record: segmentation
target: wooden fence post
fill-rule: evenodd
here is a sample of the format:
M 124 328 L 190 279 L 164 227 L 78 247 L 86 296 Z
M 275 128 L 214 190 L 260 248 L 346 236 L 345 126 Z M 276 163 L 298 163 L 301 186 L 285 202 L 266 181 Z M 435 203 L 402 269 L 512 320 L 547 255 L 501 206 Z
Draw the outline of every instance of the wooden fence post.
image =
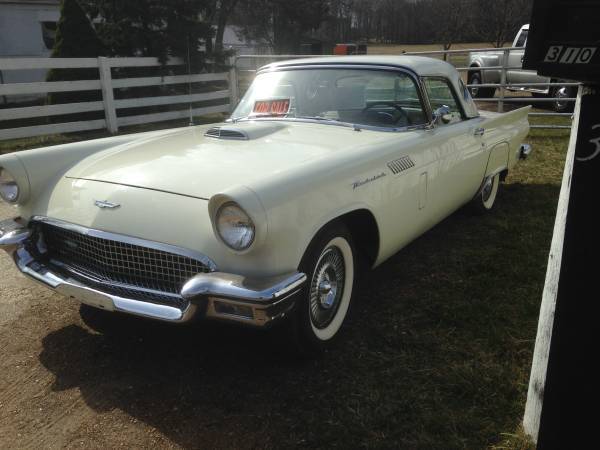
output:
M 237 56 L 232 56 L 229 60 L 230 67 L 229 74 L 229 79 L 230 101 L 230 110 L 232 113 L 237 105 L 238 99 L 238 80 L 236 63 L 237 63 Z
M 579 111 L 581 92 L 581 87 L 578 96 L 572 130 L 564 169 L 560 194 L 548 262 L 545 284 L 541 304 L 533 358 L 523 424 L 525 432 L 536 442 L 538 440 L 546 380 L 557 298 L 563 251 L 565 230 L 566 226 L 571 184 L 571 179 L 575 155 L 575 149 L 578 131 Z
M 118 125 L 115 106 L 112 83 L 111 68 L 109 60 L 107 57 L 98 57 L 98 63 L 104 108 L 106 124 L 108 131 L 113 134 L 118 132 Z

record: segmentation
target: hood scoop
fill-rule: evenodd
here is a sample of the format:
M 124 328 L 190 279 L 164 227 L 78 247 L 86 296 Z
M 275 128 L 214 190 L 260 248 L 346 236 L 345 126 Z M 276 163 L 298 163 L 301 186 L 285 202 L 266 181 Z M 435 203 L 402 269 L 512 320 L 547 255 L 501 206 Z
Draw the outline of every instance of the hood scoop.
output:
M 213 138 L 223 139 L 240 140 L 249 140 L 248 134 L 240 130 L 227 127 L 213 127 L 205 132 L 205 136 Z
M 285 128 L 287 124 L 268 121 L 253 121 L 252 120 L 229 125 L 221 125 L 212 127 L 205 132 L 205 136 L 211 138 L 227 140 L 250 140 L 259 139 L 277 132 Z

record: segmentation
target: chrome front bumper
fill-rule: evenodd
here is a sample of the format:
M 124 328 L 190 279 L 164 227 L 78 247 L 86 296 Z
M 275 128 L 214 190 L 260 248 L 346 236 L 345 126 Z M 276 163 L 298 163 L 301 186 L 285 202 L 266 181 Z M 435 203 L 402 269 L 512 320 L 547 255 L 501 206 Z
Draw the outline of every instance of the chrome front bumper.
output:
M 55 270 L 50 266 L 35 258 L 30 250 L 32 245 L 30 229 L 21 221 L 16 218 L 0 222 L 0 248 L 10 254 L 19 270 L 30 278 L 63 295 L 94 307 L 110 311 L 116 311 L 143 317 L 172 322 L 185 322 L 197 317 L 204 317 L 242 323 L 258 327 L 267 326 L 284 317 L 293 307 L 297 297 L 306 281 L 306 275 L 298 272 L 278 277 L 254 279 L 232 274 L 217 272 L 199 274 L 191 278 L 184 286 L 180 294 L 184 300 L 182 305 L 176 306 L 154 303 L 115 295 L 88 286 Z

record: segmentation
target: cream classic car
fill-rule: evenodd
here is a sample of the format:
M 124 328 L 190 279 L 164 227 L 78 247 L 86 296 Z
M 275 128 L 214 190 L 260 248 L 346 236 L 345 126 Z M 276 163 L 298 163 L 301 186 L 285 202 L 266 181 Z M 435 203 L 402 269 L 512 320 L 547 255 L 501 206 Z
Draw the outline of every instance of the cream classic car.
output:
M 19 152 L 0 157 L 0 192 L 3 199 L 16 206 L 15 219 L 0 222 L 0 247 L 9 253 L 22 273 L 61 294 L 93 307 L 178 323 L 201 316 L 263 327 L 284 320 L 301 349 L 322 349 L 338 332 L 349 310 L 358 267 L 375 267 L 454 211 L 469 202 L 484 212 L 493 208 L 501 181 L 520 159 L 527 157 L 531 147 L 521 144 L 528 132 L 527 107 L 503 114 L 478 111 L 455 68 L 436 59 L 406 56 L 354 56 L 287 61 L 264 66 L 226 123 L 121 136 Z

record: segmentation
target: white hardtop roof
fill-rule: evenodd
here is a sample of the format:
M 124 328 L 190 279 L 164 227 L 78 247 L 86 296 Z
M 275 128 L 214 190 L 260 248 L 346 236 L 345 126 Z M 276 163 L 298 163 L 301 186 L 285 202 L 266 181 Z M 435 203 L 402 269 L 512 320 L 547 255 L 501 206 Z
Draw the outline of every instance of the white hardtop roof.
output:
M 455 67 L 448 63 L 438 59 L 428 57 L 407 55 L 355 55 L 351 56 L 332 56 L 309 58 L 303 58 L 278 62 L 264 66 L 259 70 L 267 70 L 285 67 L 291 67 L 299 65 L 307 65 L 338 64 L 342 65 L 353 64 L 398 67 L 408 69 L 420 76 L 441 76 L 452 79 L 457 73 Z

